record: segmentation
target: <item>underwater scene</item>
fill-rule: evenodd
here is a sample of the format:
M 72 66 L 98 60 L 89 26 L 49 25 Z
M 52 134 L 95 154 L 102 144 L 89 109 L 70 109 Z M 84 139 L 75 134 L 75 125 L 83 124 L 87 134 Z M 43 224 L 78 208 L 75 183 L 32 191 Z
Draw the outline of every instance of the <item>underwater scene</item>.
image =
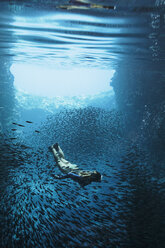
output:
M 165 243 L 165 0 L 159 0 L 12 0 L 0 1 L 0 248 L 155 248 L 165 248 Z

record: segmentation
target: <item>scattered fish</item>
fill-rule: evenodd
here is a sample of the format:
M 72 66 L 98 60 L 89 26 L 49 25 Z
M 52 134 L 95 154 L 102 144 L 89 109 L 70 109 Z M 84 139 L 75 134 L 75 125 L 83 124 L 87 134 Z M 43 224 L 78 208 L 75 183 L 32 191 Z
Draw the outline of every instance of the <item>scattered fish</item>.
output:
M 11 123 L 13 124 L 21 127 L 26 127 L 24 125 L 13 122 Z
M 30 123 L 34 123 L 30 121 L 26 121 L 26 122 L 32 124 Z
M 21 127 L 25 127 L 25 126 L 21 124 L 16 124 Z
M 31 149 L 31 147 L 24 145 L 20 145 L 21 148 L 26 149 Z
M 105 163 L 105 165 L 110 166 L 112 166 L 108 163 Z
M 12 131 L 16 131 L 18 129 L 11 129 Z
M 40 131 L 36 130 L 35 131 L 36 133 L 40 133 Z
M 95 195 L 92 197 L 96 200 L 98 200 L 98 196 L 96 195 Z
M 18 138 L 10 138 L 10 140 L 14 140 Z

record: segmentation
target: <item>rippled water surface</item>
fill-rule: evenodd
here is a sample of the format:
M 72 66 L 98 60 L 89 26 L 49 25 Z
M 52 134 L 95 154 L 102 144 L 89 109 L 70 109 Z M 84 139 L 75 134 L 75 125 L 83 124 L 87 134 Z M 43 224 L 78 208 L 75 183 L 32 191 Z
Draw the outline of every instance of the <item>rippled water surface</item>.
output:
M 83 64 L 83 66 L 97 66 L 101 68 L 113 67 L 124 58 L 139 60 L 139 59 L 146 60 L 150 59 L 154 56 L 153 51 L 157 47 L 156 38 L 162 38 L 163 43 L 163 34 L 158 33 L 161 9 L 155 8 L 152 14 L 149 12 L 150 8 L 142 5 L 139 7 L 127 7 L 123 8 L 119 6 L 112 10 L 91 8 L 92 9 L 82 10 L 78 8 L 73 11 L 65 11 L 59 6 L 54 4 L 54 10 L 48 5 L 42 6 L 26 4 L 18 5 L 11 4 L 8 8 L 11 12 L 1 11 L 1 48 L 6 48 L 3 53 L 14 57 L 14 61 L 25 62 L 36 62 L 45 63 L 45 61 L 52 63 L 57 66 L 63 66 Z M 164 55 L 163 51 L 159 51 L 162 57 Z
M 165 220 L 164 211 L 165 197 L 164 193 L 165 175 L 164 166 L 165 128 L 165 76 L 164 72 L 165 64 L 165 6 L 163 1 L 100 1 L 1 1 L 0 6 L 0 158 L 0 186 L 1 190 L 0 213 L 0 247 L 57 247 L 91 247 L 96 248 L 141 247 L 158 248 L 165 247 Z M 82 169 L 89 170 L 97 169 L 102 175 L 102 181 L 92 183 L 84 187 L 70 179 L 56 180 L 51 174 L 61 174 L 48 147 L 58 141 L 68 160 L 79 165 Z

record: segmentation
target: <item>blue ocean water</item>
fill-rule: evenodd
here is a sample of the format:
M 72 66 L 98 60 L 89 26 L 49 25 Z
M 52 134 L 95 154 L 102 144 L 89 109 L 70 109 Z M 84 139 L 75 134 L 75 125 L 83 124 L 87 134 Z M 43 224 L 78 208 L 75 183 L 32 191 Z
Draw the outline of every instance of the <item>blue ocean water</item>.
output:
M 70 248 L 85 247 L 100 248 L 165 247 L 165 216 L 164 212 L 165 196 L 164 192 L 165 176 L 164 164 L 165 134 L 165 70 L 165 2 L 160 0 L 152 1 L 99 1 L 67 0 L 59 1 L 43 0 L 19 1 L 0 1 L 0 167 L 0 247 L 41 247 Z M 98 170 L 102 176 L 102 182 L 94 182 L 84 187 L 70 179 L 57 180 L 51 176 L 61 173 L 55 164 L 53 156 L 48 147 L 56 142 L 60 144 L 67 159 L 85 170 Z

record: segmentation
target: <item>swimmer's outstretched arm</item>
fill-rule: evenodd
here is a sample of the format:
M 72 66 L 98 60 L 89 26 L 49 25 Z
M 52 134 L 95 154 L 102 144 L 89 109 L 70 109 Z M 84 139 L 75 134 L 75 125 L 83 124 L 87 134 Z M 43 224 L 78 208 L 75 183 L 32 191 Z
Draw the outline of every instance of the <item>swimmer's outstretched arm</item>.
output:
M 62 175 L 56 175 L 52 174 L 52 178 L 53 177 L 56 179 L 63 179 L 70 178 L 77 181 L 81 180 L 81 176 L 73 172 L 69 172 L 69 173 Z
M 63 175 L 58 176 L 60 175 L 56 175 L 52 174 L 52 178 L 53 177 L 56 179 L 64 179 L 69 178 L 71 177 L 67 174 Z
M 67 178 L 76 179 L 80 179 L 81 177 L 81 176 L 73 172 L 69 172 L 69 173 L 62 175 L 56 175 L 52 174 L 52 178 L 53 177 L 57 179 L 63 179 Z

